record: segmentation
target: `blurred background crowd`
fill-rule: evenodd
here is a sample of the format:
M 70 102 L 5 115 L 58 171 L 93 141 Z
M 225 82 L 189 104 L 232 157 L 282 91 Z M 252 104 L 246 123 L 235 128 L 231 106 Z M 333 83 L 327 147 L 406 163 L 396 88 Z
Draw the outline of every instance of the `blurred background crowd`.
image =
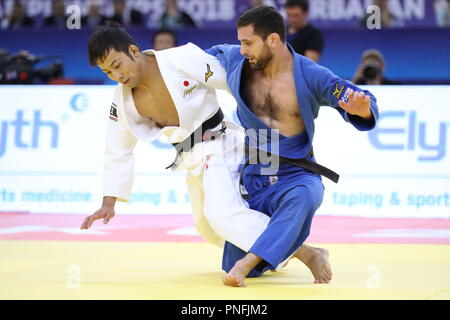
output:
M 86 43 L 92 29 L 110 20 L 123 25 L 138 42 L 143 50 L 150 48 L 161 50 L 191 42 L 205 49 L 216 44 L 224 43 L 237 44 L 235 22 L 241 13 L 250 8 L 261 5 L 275 6 L 286 19 L 288 41 L 297 52 L 331 69 L 341 77 L 351 80 L 357 84 L 379 85 L 406 84 L 450 84 L 450 0 L 230 0 L 18 0 L 0 0 L 0 84 L 112 84 L 99 71 L 89 65 L 86 52 Z M 374 28 L 374 18 L 379 12 L 379 26 Z

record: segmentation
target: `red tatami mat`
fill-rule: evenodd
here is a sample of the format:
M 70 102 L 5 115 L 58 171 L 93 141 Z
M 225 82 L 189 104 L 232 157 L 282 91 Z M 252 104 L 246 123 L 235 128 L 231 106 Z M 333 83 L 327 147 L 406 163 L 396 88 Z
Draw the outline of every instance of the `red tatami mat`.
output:
M 194 231 L 192 215 L 118 215 L 105 226 L 101 220 L 96 221 L 89 230 L 80 230 L 79 227 L 86 216 L 78 215 L 48 214 L 39 214 L 0 212 L 0 240 L 48 240 L 71 241 L 155 241 L 198 242 L 204 240 Z M 306 242 L 313 243 L 401 243 L 450 244 L 450 219 L 416 219 L 382 218 L 341 217 L 327 216 L 316 216 L 313 221 L 311 233 Z

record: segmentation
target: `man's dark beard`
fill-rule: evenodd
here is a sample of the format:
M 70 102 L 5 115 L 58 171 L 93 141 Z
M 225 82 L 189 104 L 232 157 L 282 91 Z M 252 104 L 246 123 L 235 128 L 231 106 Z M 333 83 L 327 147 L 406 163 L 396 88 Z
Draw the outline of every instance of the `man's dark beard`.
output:
M 250 64 L 251 68 L 255 70 L 260 71 L 264 69 L 271 60 L 273 56 L 268 47 L 265 44 L 264 49 L 264 50 L 261 56 L 256 64 Z

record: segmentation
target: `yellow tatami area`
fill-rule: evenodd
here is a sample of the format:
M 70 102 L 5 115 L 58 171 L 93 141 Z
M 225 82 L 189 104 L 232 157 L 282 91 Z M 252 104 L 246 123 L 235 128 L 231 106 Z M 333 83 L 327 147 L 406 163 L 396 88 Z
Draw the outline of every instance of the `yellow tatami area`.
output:
M 292 260 L 280 273 L 269 272 L 259 278 L 246 279 L 247 288 L 226 287 L 222 283 L 221 250 L 207 243 L 131 242 L 76 242 L 54 241 L 0 241 L 0 299 L 168 299 L 172 300 L 219 299 L 283 299 L 450 299 L 450 245 L 368 244 L 309 244 L 329 249 L 334 276 L 331 284 L 313 284 L 313 276 L 301 262 Z

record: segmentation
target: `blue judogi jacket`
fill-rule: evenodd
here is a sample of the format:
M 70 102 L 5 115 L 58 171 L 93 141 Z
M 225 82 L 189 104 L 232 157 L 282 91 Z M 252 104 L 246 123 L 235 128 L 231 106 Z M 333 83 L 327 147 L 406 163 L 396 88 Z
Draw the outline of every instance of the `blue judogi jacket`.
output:
M 318 116 L 319 106 L 330 106 L 336 109 L 346 121 L 351 123 L 354 127 L 361 131 L 367 131 L 374 128 L 379 115 L 375 97 L 368 90 L 362 90 L 349 81 L 339 78 L 328 69 L 299 54 L 295 53 L 292 47 L 288 43 L 287 45 L 294 59 L 294 75 L 296 91 L 301 114 L 304 121 L 306 134 L 301 134 L 290 137 L 286 137 L 280 134 L 279 139 L 279 155 L 288 158 L 305 158 L 311 150 L 315 128 L 313 120 Z M 246 130 L 250 128 L 271 130 L 271 128 L 258 118 L 246 104 L 241 96 L 240 88 L 241 76 L 245 60 L 245 57 L 240 54 L 240 45 L 217 45 L 205 51 L 213 56 L 217 57 L 227 72 L 227 82 L 230 89 L 237 102 L 237 116 L 242 125 Z M 338 101 L 347 99 L 349 88 L 355 91 L 362 91 L 370 97 L 370 108 L 373 118 L 367 119 L 349 114 L 339 106 Z

